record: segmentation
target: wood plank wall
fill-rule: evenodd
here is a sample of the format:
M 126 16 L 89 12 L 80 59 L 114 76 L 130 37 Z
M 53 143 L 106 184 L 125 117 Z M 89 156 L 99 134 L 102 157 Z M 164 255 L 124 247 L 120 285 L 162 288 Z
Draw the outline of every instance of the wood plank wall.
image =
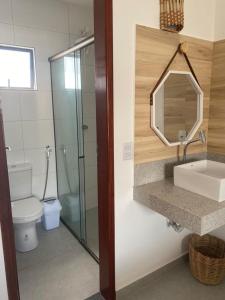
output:
M 212 153 L 216 153 L 225 155 L 225 40 L 221 40 L 223 41 L 215 42 L 214 47 L 213 63 L 212 72 L 211 92 L 210 109 L 209 129 L 208 146 L 208 152 Z
M 134 148 L 135 164 L 139 164 L 154 161 L 170 158 L 177 156 L 178 147 L 169 147 L 164 144 L 153 131 L 150 126 L 150 113 L 149 96 L 151 92 L 168 63 L 175 51 L 179 43 L 184 41 L 188 42 L 189 47 L 188 54 L 189 57 L 204 93 L 204 121 L 202 126 L 207 132 L 208 128 L 210 89 L 212 65 L 213 47 L 213 42 L 203 40 L 167 32 L 138 25 L 136 29 L 136 57 L 135 86 L 135 143 Z M 183 71 L 190 71 L 182 56 L 179 54 L 170 69 Z M 189 153 L 198 153 L 206 151 L 208 147 L 199 145 L 192 145 L 189 149 Z M 181 154 L 182 149 L 179 150 Z

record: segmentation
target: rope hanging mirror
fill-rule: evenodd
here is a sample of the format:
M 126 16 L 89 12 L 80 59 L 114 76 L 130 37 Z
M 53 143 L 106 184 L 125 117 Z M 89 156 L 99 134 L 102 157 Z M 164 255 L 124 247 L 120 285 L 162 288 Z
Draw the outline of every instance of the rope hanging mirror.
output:
M 150 95 L 150 105 L 153 105 L 153 95 L 156 90 L 167 73 L 171 65 L 178 54 L 179 54 L 183 55 L 186 62 L 191 72 L 199 86 L 200 88 L 200 85 L 196 75 L 189 59 L 187 54 L 188 48 L 188 44 L 185 42 L 179 44 L 174 54 L 170 60 L 168 64 L 163 72 L 155 86 Z
M 184 26 L 184 0 L 160 0 L 160 28 L 167 31 L 174 32 L 178 32 L 182 30 Z

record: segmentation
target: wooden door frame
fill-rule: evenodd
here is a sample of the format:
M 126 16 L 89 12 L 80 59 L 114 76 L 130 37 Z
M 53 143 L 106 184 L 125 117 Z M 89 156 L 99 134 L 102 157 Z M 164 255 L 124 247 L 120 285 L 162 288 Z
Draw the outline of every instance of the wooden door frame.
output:
M 19 288 L 17 274 L 16 256 L 15 247 L 14 234 L 12 218 L 10 197 L 9 186 L 7 165 L 5 145 L 3 125 L 3 119 L 2 112 L 0 106 L 0 224 L 1 228 L 3 251 L 4 255 L 6 278 L 8 292 L 8 296 L 9 300 L 16 300 L 20 299 L 19 292 Z
M 115 300 L 115 271 L 114 228 L 114 173 L 113 128 L 113 33 L 112 0 L 94 0 L 95 40 L 95 45 L 96 49 L 95 53 L 96 89 L 97 138 L 98 144 L 98 182 L 99 204 L 99 249 L 100 289 L 101 295 L 107 300 Z M 20 300 L 16 260 L 16 256 L 10 197 L 8 176 L 3 127 L 2 114 L 0 109 L 0 219 L 5 266 L 8 294 L 9 300 Z
M 96 106 L 97 128 L 98 156 L 98 193 L 99 209 L 99 245 L 100 277 L 100 290 L 103 297 L 107 300 L 112 300 L 116 299 L 115 290 L 115 240 L 114 236 L 115 232 L 114 225 L 114 159 L 113 104 L 113 6 L 113 0 L 94 0 L 95 40 L 95 48 L 96 78 L 95 82 L 96 86 Z

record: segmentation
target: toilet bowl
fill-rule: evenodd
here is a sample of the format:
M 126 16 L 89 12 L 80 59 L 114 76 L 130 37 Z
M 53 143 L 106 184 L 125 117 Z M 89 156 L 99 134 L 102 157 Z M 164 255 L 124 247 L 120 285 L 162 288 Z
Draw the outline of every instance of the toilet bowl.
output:
M 27 163 L 22 164 L 17 164 L 8 166 L 9 179 L 11 200 L 12 214 L 15 236 L 15 242 L 16 250 L 20 252 L 25 252 L 30 251 L 34 249 L 38 246 L 38 240 L 36 226 L 37 221 L 39 220 L 43 213 L 43 206 L 38 198 L 34 197 L 32 194 L 32 169 L 31 164 Z
M 38 246 L 38 240 L 36 226 L 37 220 L 42 216 L 43 212 L 43 207 L 39 200 L 34 197 L 30 197 L 32 198 L 28 198 L 15 201 L 11 203 L 12 209 L 12 214 L 14 227 L 15 237 L 15 242 L 16 250 L 20 252 L 25 252 L 30 251 L 34 249 Z

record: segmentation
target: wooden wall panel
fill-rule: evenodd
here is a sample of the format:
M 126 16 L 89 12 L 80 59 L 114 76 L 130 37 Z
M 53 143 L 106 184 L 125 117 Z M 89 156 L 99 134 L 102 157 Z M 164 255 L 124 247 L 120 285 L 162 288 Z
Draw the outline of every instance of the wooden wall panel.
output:
M 189 46 L 188 55 L 189 57 L 204 93 L 204 121 L 202 126 L 207 132 L 208 128 L 210 89 L 213 48 L 213 42 L 206 41 L 177 34 L 167 32 L 138 25 L 136 29 L 136 52 L 135 91 L 135 147 L 135 164 L 139 164 L 147 162 L 170 158 L 177 156 L 177 147 L 169 147 L 164 144 L 153 131 L 150 126 L 150 112 L 149 97 L 151 92 L 171 58 L 180 42 L 187 41 Z M 190 71 L 183 57 L 178 55 L 170 70 Z M 207 147 L 197 143 L 197 145 L 192 145 L 189 149 L 189 153 L 197 153 L 205 151 Z
M 209 130 L 208 147 L 208 152 L 212 153 L 225 154 L 225 40 L 214 43 L 213 67 L 212 72 L 211 92 L 210 111 Z

